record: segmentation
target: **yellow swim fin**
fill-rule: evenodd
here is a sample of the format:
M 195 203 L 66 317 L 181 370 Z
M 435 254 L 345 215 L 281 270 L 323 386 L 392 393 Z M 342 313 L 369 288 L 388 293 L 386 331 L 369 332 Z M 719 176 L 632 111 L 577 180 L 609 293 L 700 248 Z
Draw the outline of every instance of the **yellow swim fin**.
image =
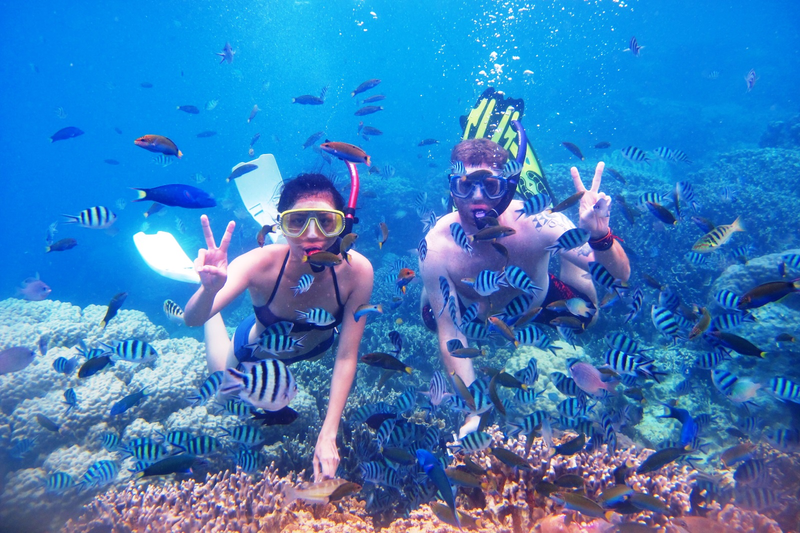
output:
M 524 112 L 524 100 L 506 97 L 504 93 L 496 90 L 492 87 L 488 87 L 480 96 L 468 115 L 460 116 L 460 123 L 463 133 L 461 139 L 488 138 L 504 147 L 514 158 L 518 152 L 518 136 L 512 127 L 512 120 L 522 120 Z M 543 192 L 549 194 L 552 200 L 556 200 L 545 177 L 540 163 L 534 150 L 529 141 L 524 162 L 517 188 L 517 194 L 526 199 L 532 196 Z

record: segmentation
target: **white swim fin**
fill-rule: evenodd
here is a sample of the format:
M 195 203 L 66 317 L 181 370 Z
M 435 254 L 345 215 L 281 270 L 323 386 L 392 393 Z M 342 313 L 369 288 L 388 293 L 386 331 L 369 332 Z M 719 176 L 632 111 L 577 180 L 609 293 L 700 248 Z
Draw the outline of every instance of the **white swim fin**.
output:
M 274 224 L 278 217 L 277 203 L 283 186 L 283 180 L 274 156 L 270 154 L 264 154 L 252 161 L 240 163 L 233 167 L 232 171 L 245 164 L 256 164 L 258 168 L 236 179 L 235 183 L 245 207 L 251 215 L 260 226 Z M 274 244 L 281 235 L 270 233 L 269 236 Z
M 153 235 L 148 235 L 142 232 L 136 233 L 133 238 L 136 247 L 142 257 L 149 267 L 161 275 L 174 280 L 192 283 L 200 283 L 200 277 L 194 269 L 194 263 L 182 249 L 173 235 L 167 232 L 160 231 Z

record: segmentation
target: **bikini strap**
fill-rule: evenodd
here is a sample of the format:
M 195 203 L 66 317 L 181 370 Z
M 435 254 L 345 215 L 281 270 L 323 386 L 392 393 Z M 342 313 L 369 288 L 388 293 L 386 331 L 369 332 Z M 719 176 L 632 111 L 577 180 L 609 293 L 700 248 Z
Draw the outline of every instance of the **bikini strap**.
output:
M 278 278 L 277 278 L 271 295 L 265 306 L 268 308 L 275 296 L 279 287 L 280 283 L 290 256 L 290 251 L 288 251 L 283 262 Z M 337 297 L 338 295 L 338 287 L 337 289 Z
M 332 275 L 335 292 L 337 303 L 340 309 L 344 309 L 344 304 L 341 302 L 339 289 L 338 282 L 334 267 L 330 268 Z

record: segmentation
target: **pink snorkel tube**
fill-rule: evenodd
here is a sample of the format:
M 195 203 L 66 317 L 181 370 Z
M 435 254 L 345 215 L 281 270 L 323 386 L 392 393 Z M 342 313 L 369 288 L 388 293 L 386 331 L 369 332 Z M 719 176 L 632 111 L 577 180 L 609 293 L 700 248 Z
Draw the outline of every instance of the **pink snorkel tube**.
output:
M 356 165 L 357 164 L 350 161 L 344 160 L 350 173 L 351 183 L 351 187 L 350 194 L 347 206 L 344 211 L 345 213 L 345 228 L 342 234 L 343 236 L 352 232 L 353 225 L 359 222 L 355 215 L 359 190 L 359 177 Z

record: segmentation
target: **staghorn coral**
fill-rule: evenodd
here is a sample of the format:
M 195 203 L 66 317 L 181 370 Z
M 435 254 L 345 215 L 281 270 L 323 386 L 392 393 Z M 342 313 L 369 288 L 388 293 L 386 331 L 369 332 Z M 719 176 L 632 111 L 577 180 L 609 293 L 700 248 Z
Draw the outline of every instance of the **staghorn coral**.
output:
M 86 507 L 83 516 L 67 523 L 64 532 L 89 532 L 101 527 L 115 531 L 202 531 L 372 532 L 378 529 L 366 512 L 364 503 L 351 497 L 334 505 L 314 506 L 299 502 L 286 507 L 282 491 L 287 484 L 301 482 L 293 477 L 280 477 L 273 464 L 258 481 L 241 472 L 210 475 L 204 484 L 190 479 L 181 483 L 156 483 L 143 488 L 132 483 L 122 490 L 110 491 L 97 497 Z M 544 478 L 551 481 L 566 473 L 581 474 L 586 481 L 587 496 L 594 498 L 613 482 L 613 470 L 628 461 L 635 466 L 648 456 L 649 450 L 632 449 L 609 455 L 605 449 L 566 457 L 557 456 L 549 459 L 539 439 L 528 456 L 533 471 L 518 471 L 505 466 L 485 451 L 472 457 L 489 471 L 490 485 L 497 489 L 486 493 L 485 504 L 476 506 L 471 499 L 459 495 L 458 508 L 477 521 L 472 529 L 483 532 L 569 531 L 606 531 L 612 526 L 601 520 L 591 520 L 572 512 L 568 520 L 552 499 L 543 497 L 534 491 L 534 484 Z M 752 531 L 760 533 L 776 533 L 782 530 L 775 521 L 755 512 L 743 510 L 731 505 L 711 509 L 706 517 L 688 516 L 690 483 L 694 472 L 687 466 L 672 464 L 651 475 L 631 475 L 627 480 L 634 489 L 662 498 L 670 508 L 669 516 L 646 512 L 639 513 L 630 518 L 615 516 L 613 522 L 634 521 L 669 530 L 686 526 L 688 531 Z M 389 533 L 414 532 L 456 532 L 433 515 L 429 506 L 424 505 L 380 530 Z M 524 455 L 523 441 L 508 441 L 505 448 Z M 492 438 L 498 446 L 502 436 L 494 429 Z
M 110 491 L 97 497 L 86 507 L 86 511 L 80 519 L 69 521 L 63 529 L 69 532 L 88 532 L 100 527 L 117 531 L 137 531 L 146 529 L 153 532 L 200 531 L 214 532 L 219 531 L 253 532 L 264 531 L 321 531 L 342 532 L 359 531 L 370 532 L 374 531 L 368 521 L 362 504 L 350 499 L 335 505 L 322 506 L 315 508 L 299 503 L 288 506 L 284 505 L 283 487 L 294 482 L 290 477 L 280 477 L 271 466 L 257 482 L 243 472 L 232 473 L 228 471 L 209 476 L 204 484 L 190 479 L 179 484 L 169 483 L 141 488 L 132 483 L 120 491 Z

